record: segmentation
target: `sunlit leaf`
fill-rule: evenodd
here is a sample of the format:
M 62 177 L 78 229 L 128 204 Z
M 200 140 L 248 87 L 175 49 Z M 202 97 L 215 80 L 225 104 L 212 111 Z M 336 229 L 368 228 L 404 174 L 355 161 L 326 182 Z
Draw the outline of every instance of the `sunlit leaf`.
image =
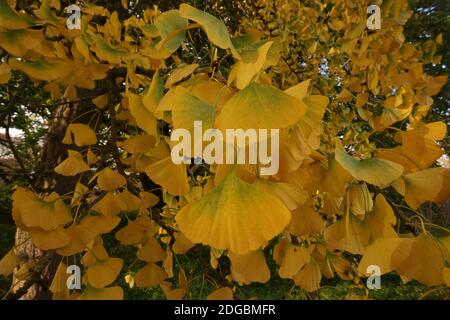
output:
M 271 193 L 269 188 L 260 181 L 250 184 L 240 179 L 233 171 L 214 189 L 201 199 L 182 208 L 176 216 L 176 220 L 185 236 L 193 242 L 207 244 L 219 249 L 230 249 L 233 253 L 244 254 L 250 251 L 258 249 L 286 227 L 290 219 L 290 213 L 281 201 Z

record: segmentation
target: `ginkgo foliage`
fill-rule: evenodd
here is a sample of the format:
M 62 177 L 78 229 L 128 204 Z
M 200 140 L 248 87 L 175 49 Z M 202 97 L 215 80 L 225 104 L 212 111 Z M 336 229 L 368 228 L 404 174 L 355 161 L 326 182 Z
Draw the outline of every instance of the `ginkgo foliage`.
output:
M 343 281 L 368 277 L 368 266 L 379 265 L 382 274 L 396 272 L 404 282 L 416 280 L 428 286 L 450 285 L 450 230 L 436 234 L 417 209 L 426 202 L 442 203 L 450 198 L 450 169 L 434 166 L 443 153 L 438 142 L 447 135 L 444 122 L 424 123 L 423 119 L 447 78 L 424 74 L 420 51 L 403 38 L 402 27 L 410 11 L 406 0 L 383 0 L 382 30 L 366 30 L 366 8 L 349 1 L 318 1 L 315 9 L 283 7 L 286 11 L 301 10 L 301 22 L 326 16 L 328 20 L 304 24 L 317 39 L 304 44 L 316 67 L 305 79 L 278 81 L 277 75 L 287 64 L 281 60 L 286 38 L 278 37 L 267 38 L 253 28 L 245 34 L 230 35 L 224 23 L 212 15 L 186 4 L 162 13 L 155 7 L 125 19 L 101 6 L 87 4 L 81 5 L 81 29 L 67 29 L 65 16 L 58 0 L 44 0 L 26 12 L 16 10 L 15 1 L 0 0 L 0 47 L 6 53 L 0 64 L 0 84 L 6 85 L 14 73 L 20 72 L 37 84 L 42 84 L 54 100 L 74 104 L 89 99 L 91 108 L 82 116 L 71 118 L 60 143 L 68 150 L 53 171 L 59 176 L 75 182 L 68 193 L 42 192 L 30 185 L 18 186 L 13 193 L 12 217 L 15 223 L 37 249 L 53 254 L 59 262 L 50 287 L 54 299 L 123 299 L 123 289 L 118 283 L 122 274 L 130 287 L 160 287 L 168 299 L 183 299 L 189 290 L 189 278 L 176 258 L 201 245 L 210 251 L 210 268 L 215 269 L 225 258 L 230 264 L 227 275 L 208 296 L 212 299 L 232 299 L 237 287 L 255 283 L 266 283 L 275 276 L 291 282 L 306 292 L 319 290 L 323 278 L 339 277 Z M 278 173 L 268 176 L 259 174 L 260 164 L 240 164 L 174 163 L 171 158 L 171 130 L 182 128 L 193 131 L 194 121 L 202 121 L 203 129 L 280 129 L 280 161 Z M 23 243 L 17 243 L 0 261 L 0 276 L 14 274 L 16 279 L 25 280 L 37 261 L 24 261 L 16 252 Z M 204 34 L 208 40 L 203 46 L 212 58 L 206 66 L 182 59 L 193 30 Z M 112 237 L 122 246 L 135 248 L 133 254 L 142 267 L 136 272 L 128 272 L 119 251 L 116 257 L 106 243 L 105 236 Z M 81 290 L 71 290 L 65 285 L 69 276 L 65 269 L 75 261 L 82 269 Z M 384 132 L 394 132 L 390 147 L 378 145 L 369 139 Z M 327 82 L 327 73 L 318 69 L 343 70 L 345 63 L 349 76 Z M 414 214 L 402 217 L 392 195 Z M 144 176 L 155 184 L 154 190 L 146 188 L 139 177 Z M 219 67 L 225 61 L 231 61 L 229 69 Z M 366 132 L 353 136 L 352 131 L 362 129 Z M 269 268 L 269 260 L 276 262 L 276 269 Z M 404 224 L 413 225 L 413 231 L 403 228 Z

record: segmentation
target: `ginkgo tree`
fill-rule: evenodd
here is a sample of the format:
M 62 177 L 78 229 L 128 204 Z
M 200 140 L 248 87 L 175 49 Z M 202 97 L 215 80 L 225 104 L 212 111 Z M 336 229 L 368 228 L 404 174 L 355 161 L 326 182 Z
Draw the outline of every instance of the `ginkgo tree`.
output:
M 45 272 L 51 274 L 49 288 L 53 299 L 123 299 L 118 277 L 124 274 L 128 286 L 160 287 L 168 299 L 183 299 L 189 290 L 189 278 L 176 257 L 202 246 L 209 250 L 209 267 L 215 270 L 224 259 L 231 264 L 215 290 L 207 294 L 210 299 L 233 299 L 237 286 L 268 282 L 272 276 L 287 279 L 306 292 L 318 291 L 323 278 L 358 279 L 369 275 L 370 266 L 378 266 L 382 275 L 394 271 L 405 281 L 416 280 L 428 286 L 450 286 L 450 231 L 427 222 L 418 209 L 426 202 L 442 203 L 450 198 L 450 169 L 434 166 L 443 153 L 438 142 L 446 136 L 446 123 L 422 121 L 447 78 L 424 74 L 422 52 L 404 40 L 402 28 L 410 12 L 406 1 L 382 1 L 382 29 L 375 31 L 366 30 L 366 7 L 347 1 L 316 1 L 317 6 L 280 5 L 284 17 L 298 23 L 287 25 L 317 38 L 303 42 L 299 58 L 311 62 L 301 78 L 280 79 L 283 69 L 294 65 L 284 58 L 292 36 L 280 37 L 254 30 L 231 36 L 222 20 L 187 4 L 161 13 L 156 6 L 125 18 L 104 7 L 86 3 L 81 4 L 81 29 L 67 29 L 64 9 L 58 0 L 43 0 L 27 10 L 17 10 L 15 1 L 0 0 L 0 46 L 4 52 L 0 66 L 0 85 L 8 85 L 18 74 L 47 91 L 65 109 L 56 109 L 65 120 L 52 127 L 58 135 L 56 155 L 49 175 L 14 189 L 11 215 L 22 237 L 0 261 L 0 275 L 14 274 L 13 291 L 30 285 Z M 194 136 L 194 121 L 201 121 L 204 129 L 280 129 L 279 171 L 269 176 L 259 174 L 263 163 L 241 164 L 174 163 L 170 154 L 175 145 L 170 136 L 177 129 L 186 129 Z M 141 266 L 137 271 L 125 270 L 124 257 L 113 255 L 104 238 L 112 236 L 122 246 L 134 248 L 135 259 Z M 209 42 L 201 44 L 210 59 L 205 65 L 182 54 L 192 51 L 192 32 L 202 34 Z M 82 268 L 81 290 L 69 289 L 67 267 L 74 264 Z M 41 252 L 36 259 L 25 259 L 21 253 L 26 245 Z M 412 215 L 403 216 L 395 200 L 399 198 Z M 276 270 L 269 269 L 268 259 L 276 261 Z M 379 145 L 372 137 L 390 139 Z

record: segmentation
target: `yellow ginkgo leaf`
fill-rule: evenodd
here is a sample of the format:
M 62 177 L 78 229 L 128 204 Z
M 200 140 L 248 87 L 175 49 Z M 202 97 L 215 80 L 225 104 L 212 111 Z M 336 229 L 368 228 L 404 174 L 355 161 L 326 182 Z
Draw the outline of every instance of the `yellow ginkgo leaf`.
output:
M 95 52 L 95 53 L 99 59 L 107 61 L 112 64 L 120 64 L 123 59 L 126 58 L 129 53 L 126 49 L 117 46 L 113 46 L 107 43 L 103 37 L 96 33 L 89 31 L 91 30 L 86 30 L 86 33 L 91 41 L 90 45 L 90 49 Z
M 81 300 L 123 300 L 123 289 L 119 286 L 115 286 L 111 287 L 99 289 L 98 289 L 91 287 L 87 287 L 83 293 L 76 299 Z
M 325 225 L 324 221 L 318 212 L 314 209 L 312 201 L 308 201 L 292 213 L 292 218 L 287 230 L 292 234 L 299 236 L 308 235 L 312 235 L 320 232 L 324 229 Z
M 208 78 L 204 80 L 203 79 L 194 81 L 191 83 L 186 83 L 186 88 L 190 94 L 195 96 L 209 105 L 214 107 L 218 110 L 221 110 L 224 104 L 234 95 L 235 91 L 231 88 L 220 82 L 210 81 L 208 76 Z
M 169 10 L 164 12 L 158 16 L 155 22 L 155 25 L 161 37 L 160 45 L 163 45 L 164 49 L 168 51 L 169 54 L 177 50 L 182 43 L 185 39 L 185 28 L 189 22 L 185 18 L 181 17 L 178 10 Z
M 338 250 L 344 250 L 354 254 L 362 254 L 369 243 L 370 239 L 370 231 L 368 230 L 366 221 L 361 221 L 351 214 L 346 214 L 342 219 L 334 223 L 325 229 L 324 237 L 328 246 L 333 249 Z
M 138 210 L 141 202 L 139 198 L 131 193 L 127 190 L 118 193 L 108 192 L 103 198 L 92 207 L 92 210 L 101 213 L 106 216 L 115 215 L 119 214 L 122 211 L 126 211 L 126 212 Z
M 358 93 L 358 96 L 357 94 L 355 105 L 358 109 L 365 105 L 368 101 L 368 93 L 364 92 L 366 93 Z
M 207 300 L 234 300 L 234 296 L 233 291 L 231 288 L 227 287 L 224 287 L 217 289 L 210 294 L 208 295 Z
M 386 239 L 377 239 L 374 243 L 367 247 L 361 260 L 358 266 L 358 272 L 366 276 L 372 275 L 373 271 L 369 266 L 376 266 L 380 268 L 381 275 L 395 270 L 395 266 L 392 262 L 392 256 L 402 242 L 406 242 L 410 244 L 410 239 L 396 238 L 388 238 Z M 405 254 L 409 254 L 408 250 Z
M 395 270 L 401 275 L 410 279 L 414 279 L 428 286 L 431 286 L 444 284 L 443 271 L 445 265 L 445 261 L 449 261 L 450 256 L 446 248 L 431 235 L 423 233 L 413 239 L 405 239 L 397 248 L 392 257 L 392 262 L 395 267 Z
M 97 232 L 87 227 L 80 225 L 72 225 L 64 230 L 67 235 L 68 235 L 70 239 L 70 243 L 68 245 L 61 248 L 57 249 L 57 253 L 62 256 L 71 256 L 83 251 L 87 247 L 88 243 L 92 241 L 97 235 Z
M 55 8 L 57 10 L 61 10 L 61 5 L 53 1 L 43 1 L 40 5 L 39 9 L 33 10 L 34 15 L 38 18 L 46 21 L 51 24 L 56 25 L 58 24 L 58 20 L 56 16 L 52 11 L 52 8 Z
M 97 140 L 96 135 L 94 130 L 86 124 L 78 123 L 72 123 L 67 127 L 65 135 L 61 143 L 70 144 L 74 143 L 74 144 L 80 147 L 92 145 L 96 144 Z
M 279 197 L 290 211 L 292 211 L 303 205 L 306 200 L 308 196 L 307 192 L 291 184 L 287 183 L 268 183 L 267 185 L 272 189 L 275 194 Z
M 82 156 L 79 152 L 72 150 L 68 150 L 69 156 L 57 166 L 54 168 L 55 172 L 61 175 L 66 176 L 74 176 L 79 174 L 83 172 L 89 171 L 90 169 L 89 165 L 84 161 Z
M 384 196 L 381 193 L 376 196 L 374 208 L 373 212 L 370 213 L 367 218 L 368 223 L 373 239 L 380 238 L 393 238 L 397 237 L 394 227 L 397 223 L 397 219 L 392 208 L 386 200 Z
M 423 126 L 427 129 L 427 131 L 424 136 L 425 139 L 429 139 L 435 141 L 441 140 L 445 138 L 447 131 L 447 125 L 442 121 L 436 121 L 438 122 L 433 122 L 424 124 L 420 124 Z
M 107 167 L 99 172 L 97 176 L 97 183 L 99 187 L 103 190 L 107 191 L 111 191 L 122 187 L 127 183 L 126 179 L 119 173 Z
M 127 190 L 117 193 L 116 196 L 117 202 L 121 210 L 126 212 L 135 211 L 139 209 L 141 202 L 140 198 L 133 194 Z
M 50 290 L 53 294 L 53 300 L 58 299 L 56 300 L 69 299 L 70 295 L 70 293 L 69 289 L 67 285 L 67 282 L 69 275 L 67 272 L 67 265 L 63 262 L 61 262 L 58 267 L 56 271 L 51 284 L 49 288 Z
M 403 146 L 398 146 L 394 148 L 380 150 L 378 153 L 378 158 L 388 160 L 399 164 L 403 166 L 404 170 L 403 174 L 407 174 L 416 171 L 418 168 L 418 166 L 412 158 L 404 153 L 402 147 Z
M 262 71 L 265 66 L 266 58 L 269 50 L 273 43 L 273 41 L 268 41 L 260 46 L 257 50 L 257 57 L 255 61 L 247 62 L 243 60 L 238 60 L 231 70 L 228 80 L 229 85 L 234 81 L 236 81 L 236 86 L 238 89 L 242 89 L 246 87 L 258 73 Z
M 170 111 L 171 111 L 174 103 L 175 96 L 175 92 L 176 86 L 175 88 L 169 89 L 158 104 L 154 112 L 154 116 L 158 119 L 162 119 L 166 121 L 166 122 L 170 122 L 171 118 L 166 114 Z
M 440 191 L 433 201 L 437 203 L 443 203 L 449 199 L 450 197 L 450 168 L 446 168 L 442 173 L 444 182 L 442 187 Z
M 165 271 L 154 263 L 149 263 L 138 271 L 135 276 L 135 282 L 138 287 L 151 287 L 155 286 L 164 281 L 168 277 Z
M 342 212 L 341 210 L 343 202 L 343 197 L 335 197 L 328 193 L 323 193 L 323 199 L 322 197 L 323 203 L 323 207 L 322 205 L 321 212 L 325 215 L 330 216 L 334 216 Z
M 373 204 L 372 195 L 370 194 L 366 184 L 364 183 L 352 183 L 348 191 L 349 208 L 350 212 L 360 219 L 364 219 L 365 215 L 373 209 Z
M 108 100 L 108 96 L 106 95 L 101 95 L 93 99 L 92 98 L 92 102 L 101 110 L 103 109 L 107 106 Z M 76 43 L 76 40 L 75 41 Z
M 191 64 L 187 65 L 183 65 L 176 68 L 169 76 L 166 81 L 165 88 L 170 88 L 176 83 L 187 77 L 193 73 L 199 66 L 198 64 Z
M 156 119 L 152 112 L 148 109 L 146 107 L 143 102 L 143 98 L 137 94 L 128 93 L 129 103 L 129 109 L 132 115 L 138 126 L 142 129 L 148 134 L 152 136 L 157 136 Z
M 57 193 L 54 192 L 42 200 L 38 199 L 31 199 L 25 202 L 20 205 L 21 217 L 22 222 L 28 227 L 39 227 L 46 231 L 54 230 L 72 221 L 72 216 L 69 208 L 61 199 Z
M 22 281 L 27 280 L 31 275 L 31 269 L 35 266 L 36 262 L 37 261 L 32 260 L 22 264 L 14 273 L 15 280 L 16 279 Z
M 12 217 L 16 225 L 23 230 L 29 229 L 23 222 L 21 216 L 21 208 L 22 204 L 27 202 L 31 200 L 39 201 L 39 197 L 31 191 L 27 189 L 22 187 L 18 187 L 11 196 L 12 200 Z
M 39 228 L 33 228 L 28 231 L 32 238 L 32 240 L 36 247 L 42 250 L 51 250 L 60 248 L 65 246 L 69 244 L 70 240 L 69 236 L 61 229 L 50 231 L 46 231 Z
M 193 243 L 188 239 L 186 237 L 183 233 L 179 232 L 175 232 L 177 233 L 174 233 L 175 241 L 172 247 L 173 252 L 176 254 L 183 254 L 190 250 L 195 244 Z
M 168 300 L 182 300 L 185 294 L 188 289 L 188 280 L 186 276 L 186 272 L 180 267 L 180 270 L 178 274 L 178 280 L 179 288 L 174 289 L 169 292 L 164 292 Z
M 34 48 L 40 44 L 42 40 L 43 35 L 41 30 L 25 29 L 20 30 L 9 30 L 0 32 L 0 46 L 13 55 L 21 57 L 25 55 L 27 51 Z
M 72 207 L 77 206 L 78 206 L 81 204 L 83 196 L 90 190 L 84 185 L 80 182 L 77 182 L 71 201 L 71 203 L 70 203 Z
M 11 249 L 0 261 L 0 275 L 7 276 L 9 276 L 19 264 L 20 260 L 18 256 L 14 253 L 14 249 Z
M 2 84 L 6 83 L 10 80 L 11 76 L 11 69 L 7 63 L 1 63 L 0 66 L 0 84 Z
M 327 252 L 327 257 L 326 262 L 328 263 L 329 261 L 329 266 L 332 267 L 332 270 L 337 273 L 340 278 L 346 280 L 350 280 L 349 275 L 348 277 L 348 272 L 351 268 L 351 265 L 349 261 L 343 257 L 343 255 L 339 253 L 331 253 Z M 324 271 L 321 272 L 325 275 Z M 324 270 L 325 268 L 321 269 Z M 330 276 L 333 277 L 333 275 Z
M 352 176 L 337 162 L 335 158 L 328 158 L 328 169 L 326 172 L 322 182 L 322 186 L 323 190 L 328 192 L 332 195 L 336 197 L 341 197 L 345 195 L 348 183 L 353 180 Z
M 148 135 L 138 135 L 131 137 L 120 144 L 120 147 L 126 151 L 133 154 L 138 153 L 145 153 L 149 151 L 153 148 L 154 148 L 155 142 L 155 137 Z
M 158 262 L 164 260 L 165 256 L 165 254 L 163 250 L 158 242 L 155 238 L 152 237 L 147 240 L 147 242 L 138 250 L 137 255 L 138 259 L 148 262 Z
M 173 269 L 173 254 L 169 247 L 167 247 L 166 254 L 166 256 L 163 262 L 163 268 L 166 273 L 168 278 L 172 278 L 174 276 Z
M 282 129 L 292 125 L 297 122 L 306 111 L 306 109 L 298 99 L 279 90 L 272 86 L 253 82 L 229 99 L 225 104 L 215 122 L 217 128 L 224 131 L 226 129 L 267 129 L 271 128 L 278 129 Z
M 80 221 L 80 225 L 90 229 L 96 233 L 101 234 L 108 233 L 114 229 L 118 225 L 120 221 L 120 217 L 112 215 L 105 216 L 103 215 L 98 215 L 96 216 L 86 216 Z
M 285 240 L 281 240 L 274 249 L 274 258 L 276 262 L 280 265 L 279 274 L 281 278 L 293 278 L 298 272 L 303 267 L 309 262 L 312 248 L 307 248 L 296 245 L 292 245 Z
M 239 179 L 234 169 L 220 184 L 199 200 L 191 203 L 181 209 L 176 216 L 176 221 L 187 238 L 193 242 L 206 244 L 218 249 L 228 249 L 238 254 L 244 254 L 250 251 L 258 249 L 283 230 L 289 222 L 291 215 L 289 211 L 277 196 L 273 195 L 269 187 L 259 180 L 251 184 Z
M 311 259 L 307 265 L 294 276 L 294 281 L 296 285 L 300 287 L 304 290 L 308 292 L 312 292 L 318 290 L 320 287 L 320 283 L 322 275 L 319 264 L 314 260 L 316 259 Z
M 165 189 L 171 194 L 176 195 L 183 195 L 189 192 L 189 186 L 187 172 L 185 164 L 174 164 L 170 156 L 165 158 L 154 163 L 150 165 L 145 169 L 145 173 L 156 183 L 160 185 Z
M 101 213 L 106 216 L 112 216 L 116 215 L 120 213 L 121 209 L 120 201 L 116 194 L 112 192 L 108 192 L 106 195 L 91 208 L 94 211 Z
M 257 250 L 258 251 L 253 251 L 243 255 L 235 254 L 231 252 L 229 256 L 231 261 L 231 275 L 234 281 L 235 281 L 241 285 L 245 284 L 249 284 L 253 282 L 266 283 L 270 278 L 270 272 L 268 267 L 266 261 L 263 251 Z
M 114 282 L 121 270 L 123 265 L 123 260 L 119 258 L 110 258 L 103 261 L 98 261 L 87 269 L 87 280 L 90 286 L 99 289 L 104 288 Z
M 300 100 L 302 100 L 307 96 L 308 88 L 310 83 L 310 79 L 309 79 L 296 84 L 296 85 L 285 90 L 285 94 L 286 93 L 295 97 Z
M 431 166 L 443 153 L 440 146 L 436 142 L 437 140 L 441 140 L 445 137 L 446 131 L 446 125 L 442 122 L 433 122 L 435 123 L 422 124 L 415 129 L 400 133 L 402 143 L 401 150 L 414 164 L 419 169 L 425 169 Z
M 164 78 L 159 75 L 159 70 L 157 70 L 154 74 L 150 85 L 143 97 L 143 103 L 147 109 L 154 113 L 159 103 L 163 97 L 164 95 L 164 84 L 163 80 Z
M 147 208 L 150 208 L 157 204 L 160 200 L 160 198 L 156 195 L 150 192 L 142 191 L 141 191 L 139 195 L 141 199 Z
M 443 278 L 445 283 L 449 288 L 450 286 L 450 268 L 446 267 L 443 270 Z
M 59 78 L 63 78 L 69 74 L 72 70 L 73 66 L 69 61 L 58 60 L 48 61 L 38 60 L 40 61 L 27 61 L 23 60 L 9 59 L 8 63 L 12 69 L 16 69 L 24 72 L 29 75 L 29 76 L 38 80 L 54 80 Z
M 344 102 L 348 102 L 352 100 L 352 95 L 350 91 L 344 88 L 335 98 L 335 100 Z
M 182 300 L 188 288 L 188 283 L 185 272 L 181 267 L 179 273 L 179 278 L 178 282 L 180 287 L 175 289 L 172 289 L 172 284 L 168 282 L 164 281 L 160 283 L 160 286 L 168 300 Z
M 128 225 L 116 232 L 115 236 L 117 240 L 121 242 L 121 244 L 126 245 L 132 245 L 141 243 L 144 239 L 147 234 L 154 232 L 154 227 L 152 221 L 147 217 L 139 217 L 134 220 L 129 220 Z
M 86 154 L 87 162 L 89 165 L 93 165 L 96 164 L 99 158 L 97 156 L 92 150 L 91 148 L 88 148 L 87 155 Z
M 434 199 L 439 193 L 443 187 L 444 183 L 444 176 L 446 169 L 444 168 L 431 168 L 408 174 L 403 176 L 393 184 L 394 188 L 401 194 L 405 196 L 405 200 L 410 207 L 417 209 L 420 205 L 426 201 L 433 201 Z
M 206 130 L 213 127 L 216 112 L 215 108 L 209 105 L 188 92 L 185 88 L 179 86 L 175 88 L 175 92 L 172 109 L 172 119 L 174 128 L 181 128 L 189 130 L 192 136 L 194 135 L 194 121 L 202 121 L 202 130 Z
M 308 150 L 307 156 L 314 150 L 318 149 L 320 145 L 320 136 L 322 132 L 321 123 L 327 106 L 329 101 L 327 97 L 318 95 L 313 95 L 302 98 L 302 102 L 306 107 L 306 113 L 301 117 L 296 125 L 295 130 L 297 141 L 301 148 Z M 292 95 L 297 98 L 302 94 L 301 92 L 293 94 L 288 89 L 285 92 Z
M 359 160 L 347 154 L 340 142 L 336 142 L 335 157 L 337 162 L 355 178 L 383 188 L 389 186 L 394 181 L 400 177 L 403 171 L 403 167 L 396 163 L 387 160 L 372 158 Z
M 103 245 L 99 244 L 96 244 L 89 250 L 84 254 L 81 260 L 82 264 L 86 267 L 88 268 L 93 265 L 99 261 L 105 261 L 109 259 L 109 256 L 106 250 Z

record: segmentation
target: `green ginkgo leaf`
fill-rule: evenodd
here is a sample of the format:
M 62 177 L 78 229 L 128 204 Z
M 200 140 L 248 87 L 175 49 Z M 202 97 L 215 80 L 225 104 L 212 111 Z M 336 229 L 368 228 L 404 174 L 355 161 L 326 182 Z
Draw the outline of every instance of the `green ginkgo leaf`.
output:
M 21 15 L 13 9 L 8 5 L 8 1 L 4 0 L 0 0 L 0 28 L 3 28 L 12 30 L 23 29 L 32 26 L 32 22 L 30 18 Z
M 235 56 L 239 56 L 236 51 L 232 43 L 230 38 L 226 27 L 224 23 L 212 15 L 208 13 L 199 10 L 187 4 L 182 3 L 179 10 L 181 16 L 190 20 L 194 21 L 202 26 L 211 42 L 220 48 L 225 49 L 230 48 Z
M 216 110 L 214 107 L 209 105 L 188 92 L 189 91 L 179 85 L 175 90 L 174 102 L 172 112 L 172 117 L 174 128 L 184 128 L 188 130 L 193 134 L 194 121 L 202 121 L 203 130 L 211 128 L 214 122 Z
M 159 15 L 155 22 L 155 25 L 158 30 L 161 37 L 161 44 L 168 52 L 172 53 L 178 49 L 185 39 L 185 28 L 188 24 L 187 19 L 181 17 L 178 10 L 169 10 Z
M 340 142 L 336 142 L 335 157 L 336 161 L 356 179 L 358 180 L 365 181 L 369 183 L 383 188 L 388 186 L 402 175 L 403 171 L 403 166 L 387 160 L 374 158 L 358 160 L 346 153 Z
M 116 48 L 111 46 L 100 36 L 89 31 L 86 32 L 89 36 L 90 40 L 92 40 L 94 45 L 92 50 L 96 53 L 97 57 L 112 64 L 119 64 L 126 57 L 128 53 L 126 49 L 120 48 Z
M 145 93 L 143 97 L 143 103 L 147 109 L 151 111 L 151 112 L 155 112 L 156 109 L 159 103 L 163 97 L 164 95 L 164 78 L 159 75 L 159 71 L 157 70 L 153 76 L 151 83 L 149 87 Z
M 40 80 L 53 80 L 64 77 L 69 74 L 72 70 L 73 66 L 70 62 L 61 60 L 45 61 L 41 60 L 37 61 L 26 61 L 22 60 L 10 59 L 8 63 L 13 69 L 17 69 L 23 71 L 31 77 Z

